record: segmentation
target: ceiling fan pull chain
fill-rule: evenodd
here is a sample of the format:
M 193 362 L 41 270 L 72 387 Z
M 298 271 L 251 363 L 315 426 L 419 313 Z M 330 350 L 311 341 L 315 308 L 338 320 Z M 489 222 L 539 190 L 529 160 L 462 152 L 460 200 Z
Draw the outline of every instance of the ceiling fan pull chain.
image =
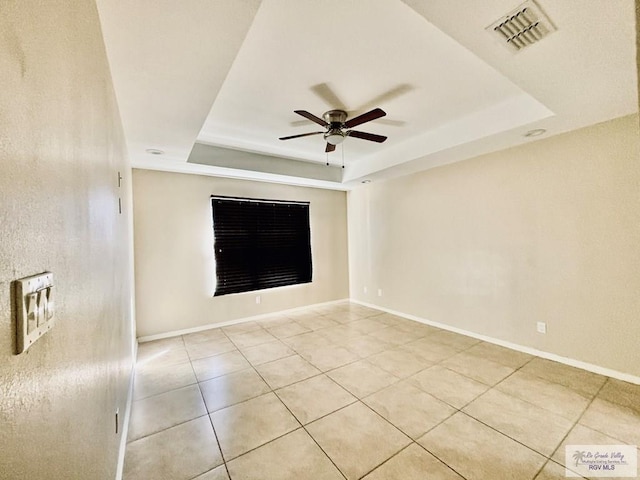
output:
M 341 145 L 342 149 L 341 147 L 342 155 L 342 166 L 343 170 L 345 168 L 344 159 L 344 143 L 342 143 Z
M 326 166 L 329 166 L 328 152 L 326 152 Z

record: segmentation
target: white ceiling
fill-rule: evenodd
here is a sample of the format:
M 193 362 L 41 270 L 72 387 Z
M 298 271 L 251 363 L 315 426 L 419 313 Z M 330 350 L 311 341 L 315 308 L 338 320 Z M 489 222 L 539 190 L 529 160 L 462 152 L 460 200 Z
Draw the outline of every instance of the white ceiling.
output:
M 522 134 L 537 127 L 553 135 L 634 112 L 638 110 L 635 53 L 635 13 L 633 0 L 537 0 L 558 31 L 515 55 L 484 29 L 520 4 L 519 0 L 353 0 L 181 0 L 98 0 L 104 35 L 131 160 L 135 167 L 260 179 L 334 188 L 349 188 L 366 178 L 375 180 L 405 174 L 534 140 Z M 326 163 L 322 135 L 279 142 L 278 137 L 323 129 L 292 112 L 305 109 L 319 117 L 327 110 L 341 107 L 352 117 L 376 107 L 384 109 L 388 116 L 357 126 L 358 130 L 389 136 L 382 145 L 350 137 L 327 157 L 332 165 L 345 164 L 342 182 L 299 175 L 301 162 Z M 206 146 L 187 163 L 195 142 L 216 147 L 208 161 Z M 246 153 L 236 154 L 234 150 L 256 153 L 253 169 Z M 162 149 L 166 154 L 157 157 L 146 152 L 150 148 Z M 293 159 L 287 173 L 284 159 Z M 235 166 L 234 155 L 242 156 Z

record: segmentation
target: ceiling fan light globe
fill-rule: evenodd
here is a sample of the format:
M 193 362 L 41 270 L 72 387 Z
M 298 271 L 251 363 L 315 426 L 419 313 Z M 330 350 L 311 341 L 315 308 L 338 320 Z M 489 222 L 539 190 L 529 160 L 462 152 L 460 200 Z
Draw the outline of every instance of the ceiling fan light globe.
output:
M 328 143 L 333 145 L 337 145 L 343 142 L 344 140 L 344 135 L 342 132 L 338 131 L 330 131 L 332 132 L 328 132 L 325 136 L 325 139 Z

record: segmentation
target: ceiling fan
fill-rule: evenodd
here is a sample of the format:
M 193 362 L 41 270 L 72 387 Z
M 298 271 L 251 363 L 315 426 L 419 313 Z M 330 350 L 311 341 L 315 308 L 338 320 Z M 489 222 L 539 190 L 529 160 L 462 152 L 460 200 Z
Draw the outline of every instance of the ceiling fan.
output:
M 385 141 L 388 137 L 350 129 L 356 126 L 385 116 L 386 112 L 379 108 L 376 108 L 363 114 L 347 120 L 347 113 L 343 110 L 331 110 L 324 113 L 322 119 L 304 110 L 296 110 L 295 113 L 304 117 L 326 128 L 326 130 L 307 133 L 289 136 L 279 138 L 279 140 L 286 140 L 308 136 L 322 134 L 327 143 L 325 152 L 330 152 L 334 151 L 336 145 L 341 143 L 348 136 L 370 141 L 381 143 Z

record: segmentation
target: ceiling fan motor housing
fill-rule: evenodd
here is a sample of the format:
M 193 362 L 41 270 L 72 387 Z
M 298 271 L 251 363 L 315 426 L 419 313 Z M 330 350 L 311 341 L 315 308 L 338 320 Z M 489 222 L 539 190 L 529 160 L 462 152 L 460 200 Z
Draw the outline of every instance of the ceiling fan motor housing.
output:
M 342 129 L 347 118 L 347 113 L 342 110 L 331 110 L 323 113 L 323 118 L 329 125 L 329 129 L 324 135 L 324 139 L 330 144 L 337 145 L 343 142 L 345 137 L 345 134 Z
M 323 113 L 323 118 L 326 122 L 330 124 L 331 128 L 340 128 L 346 121 L 347 117 L 347 113 L 342 110 L 331 110 Z

